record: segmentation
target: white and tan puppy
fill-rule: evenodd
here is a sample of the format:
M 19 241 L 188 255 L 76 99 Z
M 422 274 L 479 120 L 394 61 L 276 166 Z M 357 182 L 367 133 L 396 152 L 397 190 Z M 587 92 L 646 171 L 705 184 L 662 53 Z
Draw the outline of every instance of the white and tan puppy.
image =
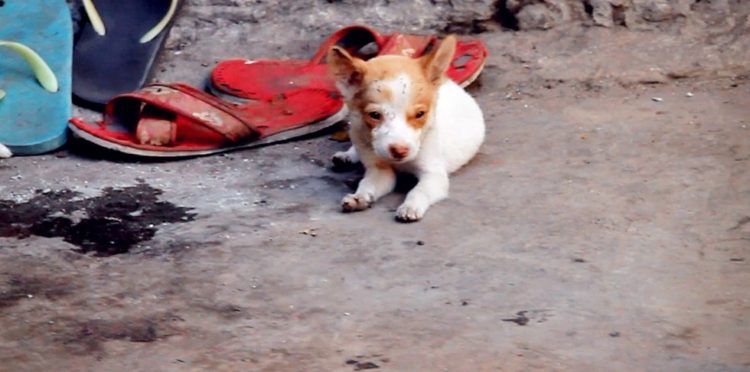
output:
M 418 59 L 394 55 L 381 56 L 365 61 L 352 57 L 342 48 L 334 47 L 328 53 L 328 67 L 334 76 L 350 110 L 350 137 L 354 146 L 347 151 L 334 154 L 335 161 L 347 163 L 363 162 L 366 172 L 355 193 L 344 196 L 341 206 L 345 212 L 364 210 L 381 197 L 393 191 L 396 180 L 396 171 L 414 174 L 419 180 L 396 211 L 396 219 L 407 222 L 420 220 L 431 205 L 447 197 L 449 188 L 449 175 L 468 162 L 477 152 L 484 139 L 485 127 L 482 112 L 475 100 L 445 75 L 454 54 L 456 38 L 450 35 L 431 53 Z

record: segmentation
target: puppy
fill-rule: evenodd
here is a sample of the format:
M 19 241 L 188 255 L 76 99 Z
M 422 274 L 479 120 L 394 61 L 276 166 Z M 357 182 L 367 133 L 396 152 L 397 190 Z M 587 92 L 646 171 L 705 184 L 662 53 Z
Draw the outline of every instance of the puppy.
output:
M 396 211 L 396 218 L 404 222 L 419 221 L 431 205 L 447 197 L 449 188 L 449 175 L 472 159 L 484 140 L 485 126 L 482 112 L 475 100 L 445 75 L 455 51 L 456 39 L 450 35 L 429 54 L 417 59 L 404 56 L 390 55 L 380 56 L 366 61 L 353 57 L 343 49 L 334 46 L 329 50 L 327 63 L 338 87 L 345 99 L 350 112 L 350 135 L 353 145 L 349 150 L 334 155 L 334 162 L 353 163 L 361 161 L 365 167 L 365 175 L 354 194 L 345 195 L 341 203 L 344 212 L 364 210 L 381 197 L 392 191 L 396 181 L 396 171 L 411 173 L 418 177 L 419 181 Z
M 12 153 L 7 147 L 2 144 L 0 144 L 0 158 L 8 158 L 12 156 Z

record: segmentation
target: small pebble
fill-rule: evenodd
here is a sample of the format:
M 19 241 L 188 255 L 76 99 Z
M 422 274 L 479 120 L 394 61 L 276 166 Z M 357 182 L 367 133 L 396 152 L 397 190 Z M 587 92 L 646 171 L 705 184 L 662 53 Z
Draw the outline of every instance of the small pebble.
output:
M 312 237 L 316 237 L 317 235 L 318 234 L 314 231 L 317 229 L 313 228 L 309 228 L 299 232 L 300 234 L 307 235 Z
M 663 100 L 662 98 L 658 97 L 651 97 L 652 101 L 657 102 L 662 102 Z
M 691 92 L 687 92 L 685 95 L 688 97 L 692 97 L 695 95 Z

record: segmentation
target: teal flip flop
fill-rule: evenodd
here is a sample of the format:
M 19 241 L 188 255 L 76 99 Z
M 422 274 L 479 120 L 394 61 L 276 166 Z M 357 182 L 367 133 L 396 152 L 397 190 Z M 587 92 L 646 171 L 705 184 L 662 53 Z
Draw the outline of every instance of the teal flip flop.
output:
M 45 153 L 57 149 L 67 141 L 67 122 L 71 115 L 72 24 L 69 11 L 65 0 L 1 0 L 0 5 L 0 19 L 2 23 L 0 30 L 0 91 L 0 114 L 0 142 L 17 155 L 29 155 Z

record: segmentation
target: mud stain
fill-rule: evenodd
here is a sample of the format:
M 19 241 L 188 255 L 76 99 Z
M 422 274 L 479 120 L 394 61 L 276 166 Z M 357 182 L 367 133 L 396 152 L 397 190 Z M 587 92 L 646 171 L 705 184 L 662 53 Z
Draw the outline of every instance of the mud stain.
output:
M 511 318 L 501 319 L 502 321 L 507 322 L 511 322 L 515 323 L 520 326 L 524 326 L 528 324 L 529 320 L 529 319 L 526 315 L 527 311 L 520 311 L 516 313 L 516 317 L 515 318 Z
M 137 244 L 152 239 L 157 231 L 160 224 L 188 222 L 194 220 L 195 214 L 189 212 L 192 208 L 180 207 L 168 202 L 158 200 L 163 191 L 144 183 L 119 189 L 111 188 L 102 189 L 102 196 L 80 199 L 80 193 L 65 189 L 57 191 L 37 190 L 35 195 L 29 200 L 21 203 L 10 200 L 0 200 L 0 237 L 15 237 L 23 239 L 34 235 L 44 237 L 61 237 L 65 241 L 78 247 L 77 251 L 81 253 L 93 252 L 97 256 L 108 256 L 125 253 Z
M 381 367 L 380 366 L 372 362 L 366 361 L 362 362 L 358 360 L 354 359 L 350 359 L 345 361 L 345 364 L 350 365 L 354 367 L 354 371 L 366 370 L 371 369 L 378 369 Z
M 511 318 L 501 319 L 502 321 L 515 323 L 520 326 L 525 326 L 531 323 L 544 323 L 553 315 L 552 312 L 546 309 L 532 309 L 528 310 L 517 311 L 515 318 Z
M 741 228 L 745 225 L 749 223 L 750 223 L 750 216 L 745 216 L 739 220 L 738 221 L 736 225 L 728 230 L 728 231 L 732 231 L 737 230 Z

